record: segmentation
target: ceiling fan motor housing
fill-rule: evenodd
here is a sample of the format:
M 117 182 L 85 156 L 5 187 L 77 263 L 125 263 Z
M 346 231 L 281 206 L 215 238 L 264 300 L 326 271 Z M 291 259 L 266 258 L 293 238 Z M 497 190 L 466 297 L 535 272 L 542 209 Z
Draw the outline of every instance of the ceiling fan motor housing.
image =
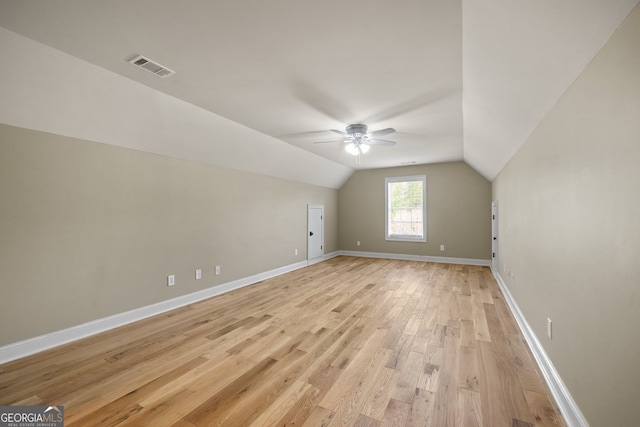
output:
M 356 137 L 362 137 L 366 135 L 368 129 L 367 125 L 361 124 L 351 124 L 346 127 L 346 133 L 350 135 L 352 135 Z

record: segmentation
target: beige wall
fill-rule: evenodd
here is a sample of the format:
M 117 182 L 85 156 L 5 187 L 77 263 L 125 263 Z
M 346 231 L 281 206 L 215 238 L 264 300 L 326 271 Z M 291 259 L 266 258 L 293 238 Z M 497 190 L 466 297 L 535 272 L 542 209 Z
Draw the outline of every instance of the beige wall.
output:
M 640 379 L 640 27 L 640 8 L 633 13 L 538 127 L 493 183 L 493 197 L 499 200 L 500 236 L 499 269 L 525 316 L 578 405 L 592 426 L 637 426 L 639 417 L 637 407 Z M 546 338 L 546 317 L 553 320 L 553 339 Z M 504 271 L 505 263 L 515 275 L 515 283 L 511 283 Z
M 339 246 L 341 250 L 376 252 L 410 255 L 435 256 L 489 260 L 491 252 L 491 183 L 463 162 L 437 164 L 357 171 L 339 191 Z M 385 241 L 385 177 L 421 175 L 426 174 L 427 184 L 427 243 Z M 441 252 L 438 247 L 445 244 L 445 251 Z M 361 247 L 355 246 L 359 239 Z
M 306 255 L 307 204 L 325 204 L 325 254 L 337 250 L 337 190 L 309 185 L 40 132 L 0 124 L 0 341 L 3 345 L 172 298 L 304 260 Z M 168 274 L 176 274 L 177 285 L 169 289 L 166 284 Z M 195 268 L 203 269 L 203 279 L 195 281 Z M 222 275 L 214 276 L 214 265 L 221 265 Z

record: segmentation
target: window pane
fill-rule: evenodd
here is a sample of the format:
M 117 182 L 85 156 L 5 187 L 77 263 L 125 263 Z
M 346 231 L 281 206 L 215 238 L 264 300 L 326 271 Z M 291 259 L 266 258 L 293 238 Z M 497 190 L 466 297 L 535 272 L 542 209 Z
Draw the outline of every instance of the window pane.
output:
M 388 208 L 387 216 L 388 220 L 388 237 L 404 237 L 416 239 L 422 239 L 424 236 L 424 202 L 423 198 L 424 192 L 424 182 L 421 178 L 420 180 L 408 180 L 406 181 L 396 180 L 388 182 L 387 192 Z

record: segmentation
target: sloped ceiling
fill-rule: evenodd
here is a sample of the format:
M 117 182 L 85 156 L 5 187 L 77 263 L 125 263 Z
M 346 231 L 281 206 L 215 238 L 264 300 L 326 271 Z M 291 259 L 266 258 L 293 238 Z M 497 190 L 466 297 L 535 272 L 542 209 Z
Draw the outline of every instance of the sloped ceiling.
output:
M 236 156 L 239 164 L 254 145 L 258 153 L 265 138 L 252 138 L 258 133 L 296 148 L 282 153 L 294 163 L 302 151 L 324 166 L 307 168 L 315 179 L 300 180 L 337 188 L 345 178 L 336 181 L 335 175 L 358 169 L 463 160 L 491 181 L 636 5 L 638 0 L 491 1 L 411 0 L 323 0 L 247 0 L 225 1 L 195 0 L 89 0 L 23 1 L 1 0 L 0 25 L 6 29 L 185 102 L 249 129 L 243 150 L 224 149 L 224 156 Z M 371 131 L 392 126 L 397 132 L 384 138 L 398 142 L 394 147 L 375 146 L 357 163 L 329 129 L 343 129 L 349 123 L 366 123 Z M 176 71 L 174 75 L 163 80 L 125 62 L 140 53 Z M 202 149 L 195 160 L 216 163 L 206 152 L 218 153 Z M 225 144 L 225 138 L 211 138 L 211 144 Z M 180 157 L 180 148 L 172 147 L 172 154 Z M 155 151 L 152 142 L 144 149 Z

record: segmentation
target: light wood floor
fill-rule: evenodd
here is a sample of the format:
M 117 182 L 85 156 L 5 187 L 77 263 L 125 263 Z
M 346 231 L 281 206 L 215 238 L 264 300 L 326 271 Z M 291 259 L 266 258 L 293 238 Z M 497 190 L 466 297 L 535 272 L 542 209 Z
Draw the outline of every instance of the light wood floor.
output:
M 488 268 L 484 267 L 346 257 L 338 257 L 252 286 L 0 366 L 0 405 L 64 405 L 66 427 L 115 425 L 156 426 L 270 426 L 283 425 L 326 426 L 462 426 L 509 427 L 565 425 L 545 387 L 525 343 Z

